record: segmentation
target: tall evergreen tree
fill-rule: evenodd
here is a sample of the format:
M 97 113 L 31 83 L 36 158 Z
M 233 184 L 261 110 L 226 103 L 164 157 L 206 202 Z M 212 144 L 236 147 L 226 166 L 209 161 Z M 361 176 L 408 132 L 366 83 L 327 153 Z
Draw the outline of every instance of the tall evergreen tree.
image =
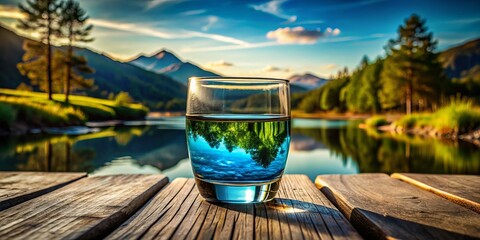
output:
M 445 80 L 442 68 L 437 59 L 437 55 L 434 51 L 438 43 L 433 39 L 433 35 L 425 25 L 426 21 L 413 13 L 398 30 L 398 37 L 389 41 L 386 47 L 387 57 L 382 76 L 383 87 L 381 93 L 383 105 L 386 109 L 404 101 L 407 115 L 411 113 L 413 101 L 434 103 L 438 97 Z M 405 89 L 399 93 L 398 89 Z M 404 100 L 400 99 L 404 97 Z
M 86 22 L 89 18 L 85 11 L 80 7 L 79 3 L 73 0 L 67 0 L 65 4 L 63 5 L 60 23 L 63 28 L 62 34 L 68 39 L 66 70 L 67 70 L 65 78 L 64 87 L 65 101 L 68 102 L 70 91 L 73 87 L 85 86 L 89 86 L 88 81 L 73 71 L 75 70 L 89 73 L 93 70 L 87 66 L 86 58 L 75 56 L 73 52 L 73 46 L 74 42 L 89 42 L 94 40 L 89 37 L 93 25 L 87 25 Z M 76 85 L 72 86 L 72 80 L 75 80 Z
M 62 3 L 58 0 L 28 0 L 25 5 L 19 4 L 20 11 L 28 17 L 25 19 L 20 19 L 18 22 L 18 28 L 28 31 L 34 31 L 40 34 L 40 40 L 43 44 L 44 51 L 31 51 L 39 54 L 35 57 L 40 58 L 45 55 L 44 67 L 46 74 L 45 80 L 46 82 L 46 89 L 48 93 L 48 98 L 52 100 L 52 51 L 51 46 L 53 37 L 59 34 L 60 26 L 58 22 L 59 13 Z M 35 64 L 35 61 L 31 62 Z
M 367 55 L 364 55 L 361 60 L 360 64 L 359 69 L 362 69 L 369 65 L 370 61 Z

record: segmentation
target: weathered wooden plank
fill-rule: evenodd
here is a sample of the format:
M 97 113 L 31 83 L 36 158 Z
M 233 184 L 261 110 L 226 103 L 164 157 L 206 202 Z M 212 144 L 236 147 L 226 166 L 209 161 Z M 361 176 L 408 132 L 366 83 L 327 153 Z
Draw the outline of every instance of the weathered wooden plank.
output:
M 0 235 L 2 239 L 10 239 L 14 238 L 23 239 L 86 239 L 99 238 L 107 235 L 132 215 L 169 181 L 163 175 L 115 175 L 84 178 L 57 190 L 5 210 L 0 213 Z
M 398 180 L 391 178 L 385 174 L 359 174 L 357 175 L 332 175 L 318 176 L 316 180 L 317 187 L 336 205 L 364 237 L 382 239 L 390 238 L 403 239 L 471 239 L 480 238 L 480 215 L 458 205 L 452 203 L 447 200 Z
M 453 202 L 468 208 L 480 214 L 480 176 L 472 175 L 456 175 L 434 174 L 425 174 L 403 173 L 395 173 L 390 176 L 392 177 L 407 182 L 424 190 L 432 192 Z
M 106 238 L 111 239 L 247 239 L 259 238 L 264 239 L 357 239 L 361 238 L 348 221 L 318 190 L 310 180 L 305 175 L 285 175 L 276 199 L 264 204 L 214 204 L 204 201 L 198 192 L 193 179 L 176 179 L 162 190 L 140 210 Z
M 52 191 L 80 179 L 81 178 L 86 177 L 86 173 L 57 173 L 35 172 L 0 172 L 0 211 Z

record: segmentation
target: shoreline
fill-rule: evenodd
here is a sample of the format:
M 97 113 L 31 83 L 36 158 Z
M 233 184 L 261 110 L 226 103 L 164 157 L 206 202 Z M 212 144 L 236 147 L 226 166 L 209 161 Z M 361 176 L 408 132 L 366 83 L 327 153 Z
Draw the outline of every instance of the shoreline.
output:
M 396 126 L 392 123 L 375 127 L 369 127 L 364 123 L 357 125 L 361 129 L 371 129 L 382 132 L 386 132 L 394 134 L 400 134 L 407 135 L 405 134 L 420 136 L 420 137 L 440 139 L 455 141 L 461 140 L 472 144 L 480 148 L 480 127 L 475 130 L 464 133 L 460 133 L 456 131 L 438 131 L 434 128 L 430 126 L 405 128 L 398 126 Z
M 145 122 L 150 121 L 154 121 L 163 118 L 185 116 L 185 111 L 164 112 L 156 111 L 147 113 L 145 117 L 140 119 L 114 119 L 102 121 L 89 121 L 82 124 L 63 125 L 55 126 L 31 126 L 24 122 L 18 122 L 13 124 L 12 128 L 8 131 L 4 129 L 0 129 L 0 136 L 15 136 L 27 134 L 49 133 L 50 132 L 69 131 L 72 129 L 88 128 L 90 129 L 106 127 L 125 126 L 142 125 L 146 125 Z M 303 119 L 315 119 L 322 120 L 320 119 L 331 120 L 365 120 L 372 116 L 372 114 L 335 113 L 328 112 L 328 113 L 323 112 L 313 113 L 303 113 L 294 110 L 292 113 L 292 118 Z M 398 118 L 400 114 L 390 114 L 388 118 L 394 119 Z M 79 132 L 83 132 L 87 130 L 79 130 Z
M 367 114 L 349 113 L 323 112 L 307 113 L 301 112 L 294 110 L 292 110 L 292 118 L 313 119 L 339 120 L 365 120 L 372 117 L 376 115 L 377 114 L 365 113 Z M 389 121 L 393 121 L 400 118 L 400 117 L 404 116 L 404 114 L 398 113 L 390 113 L 385 115 L 384 114 Z
M 31 126 L 24 122 L 17 122 L 13 124 L 12 128 L 8 131 L 4 129 L 0 129 L 0 136 L 16 136 L 28 134 L 38 134 L 42 133 L 53 134 L 83 134 L 88 132 L 97 131 L 96 129 L 101 128 L 111 127 L 132 126 L 137 126 L 150 125 L 146 122 L 153 121 L 157 121 L 163 118 L 183 116 L 186 114 L 183 112 L 152 112 L 147 114 L 144 118 L 136 119 L 114 119 L 102 121 L 88 121 L 82 124 L 78 124 L 55 126 Z

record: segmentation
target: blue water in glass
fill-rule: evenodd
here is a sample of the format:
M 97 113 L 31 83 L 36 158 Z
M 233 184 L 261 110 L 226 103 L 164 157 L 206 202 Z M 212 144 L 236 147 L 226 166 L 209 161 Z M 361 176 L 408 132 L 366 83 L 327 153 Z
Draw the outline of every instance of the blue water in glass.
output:
M 290 119 L 261 115 L 256 117 L 241 117 L 233 118 L 232 116 L 187 117 L 186 127 L 188 148 L 192 166 L 199 190 L 203 197 L 210 201 L 237 203 L 250 202 L 260 202 L 272 199 L 276 192 L 286 164 L 290 140 Z

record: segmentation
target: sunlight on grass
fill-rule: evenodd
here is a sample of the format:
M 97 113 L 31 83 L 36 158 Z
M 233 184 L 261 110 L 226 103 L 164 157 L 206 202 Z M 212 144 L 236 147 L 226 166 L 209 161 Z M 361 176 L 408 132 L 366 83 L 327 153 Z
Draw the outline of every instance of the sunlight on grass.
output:
M 144 106 L 140 104 L 120 104 L 114 101 L 83 96 L 76 96 L 72 95 L 70 98 L 70 103 L 64 103 L 64 94 L 53 94 L 53 101 L 48 100 L 46 93 L 23 91 L 8 89 L 0 89 L 0 127 L 7 129 L 17 122 L 24 123 L 30 126 L 36 127 L 55 126 L 62 126 L 83 124 L 86 121 L 101 121 L 117 119 L 127 120 L 140 119 L 146 116 L 148 109 Z
M 405 116 L 393 123 L 395 126 L 399 126 L 405 128 L 414 128 L 431 127 L 440 132 L 449 132 L 464 133 L 475 129 L 476 128 L 480 127 L 480 107 L 474 105 L 471 100 L 452 98 L 449 104 L 432 113 L 418 113 Z
M 9 114 L 7 114 L 8 118 L 13 118 L 17 121 L 28 123 L 34 126 L 63 126 L 71 124 L 80 124 L 84 122 L 86 118 L 85 114 L 81 111 L 70 106 L 63 106 L 56 102 L 50 102 L 46 103 L 34 101 L 28 98 L 0 96 L 0 103 L 11 106 Z M 3 115 L 0 118 L 5 119 Z

